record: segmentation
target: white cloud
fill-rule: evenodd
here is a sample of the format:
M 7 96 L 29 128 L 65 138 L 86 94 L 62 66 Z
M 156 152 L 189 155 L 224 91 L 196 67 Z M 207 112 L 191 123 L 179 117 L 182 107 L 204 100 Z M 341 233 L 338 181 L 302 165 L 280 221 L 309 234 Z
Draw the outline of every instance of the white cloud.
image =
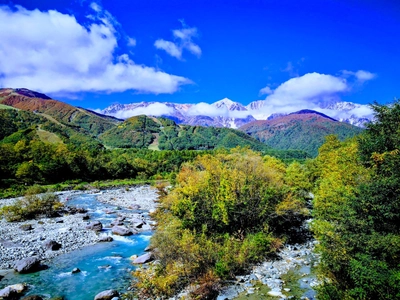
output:
M 98 13 L 102 11 L 101 7 L 96 3 L 94 2 L 93 1 L 90 5 L 90 6 L 94 11 Z
M 263 88 L 259 91 L 259 95 L 261 96 L 262 95 L 268 95 L 273 93 L 273 90 L 268 86 L 267 86 Z
M 157 49 L 162 49 L 168 53 L 170 55 L 179 59 L 181 59 L 182 55 L 182 48 L 179 47 L 172 42 L 159 39 L 160 40 L 156 40 L 155 44 L 154 44 Z
M 363 70 L 359 70 L 355 72 L 344 70 L 342 71 L 343 75 L 348 77 L 350 76 L 354 76 L 359 83 L 362 83 L 366 81 L 374 79 L 377 75 L 368 71 Z
M 194 104 L 188 109 L 187 114 L 191 116 L 197 116 L 199 115 L 213 117 L 220 117 L 218 116 L 229 118 L 244 118 L 251 114 L 247 111 L 241 111 L 235 110 L 231 111 L 226 108 L 225 106 L 219 107 L 214 106 L 214 105 L 202 102 L 201 103 L 195 104 Z
M 292 78 L 278 86 L 275 90 L 270 89 L 268 86 L 260 90 L 260 94 L 269 94 L 265 99 L 261 108 L 252 112 L 253 116 L 258 119 L 264 119 L 274 113 L 289 113 L 304 109 L 310 109 L 322 112 L 334 118 L 347 118 L 352 115 L 360 117 L 370 117 L 372 113 L 371 109 L 366 105 L 357 105 L 353 108 L 340 111 L 329 109 L 320 109 L 321 103 L 335 103 L 341 101 L 340 97 L 343 93 L 350 92 L 352 87 L 352 82 L 348 76 L 354 76 L 359 83 L 374 78 L 375 74 L 361 70 L 356 72 L 342 71 L 343 76 L 335 76 L 327 74 L 313 73 L 308 73 L 299 77 Z M 343 77 L 348 77 L 349 81 Z
M 31 11 L 19 6 L 12 8 L 0 5 L 0 86 L 7 87 L 24 87 L 48 93 L 71 93 L 83 91 L 102 91 L 109 92 L 131 90 L 147 93 L 175 93 L 181 85 L 191 83 L 190 79 L 165 73 L 154 68 L 137 64 L 128 57 L 127 53 L 116 57 L 115 52 L 118 46 L 116 27 L 118 23 L 108 12 L 104 10 L 96 3 L 92 3 L 91 7 L 95 14 L 88 16 L 89 25 L 84 26 L 78 23 L 74 16 L 65 14 L 52 10 L 43 12 L 36 9 Z
M 182 53 L 184 49 L 197 56 L 200 57 L 202 53 L 201 48 L 196 44 L 192 40 L 193 37 L 197 37 L 197 28 L 186 28 L 181 29 L 173 30 L 173 34 L 175 42 L 168 41 L 163 39 L 158 39 L 153 45 L 158 49 L 164 50 L 170 55 L 178 59 L 182 59 Z M 186 26 L 183 22 L 182 24 L 184 27 Z
M 325 74 L 320 74 L 315 72 L 313 73 L 308 73 L 300 77 L 292 78 L 282 84 L 275 89 L 272 94 L 267 97 L 266 101 L 271 104 L 278 106 L 285 106 L 288 104 L 294 104 L 299 103 L 303 104 L 312 102 L 314 103 L 324 98 L 336 95 L 341 92 L 348 90 L 348 87 L 345 79 Z
M 157 103 L 151 103 L 147 106 L 145 107 L 141 106 L 130 110 L 126 110 L 118 111 L 114 116 L 121 119 L 125 119 L 133 116 L 142 115 L 158 116 L 167 115 L 171 114 L 173 112 L 173 108 L 172 108 L 168 106 L 163 103 L 155 102 Z
M 131 47 L 135 47 L 137 43 L 136 39 L 131 37 L 127 37 L 127 45 Z
M 299 77 L 292 78 L 278 86 L 275 90 L 266 87 L 260 90 L 260 93 L 269 94 L 264 101 L 264 106 L 260 109 L 253 112 L 254 118 L 263 119 L 273 113 L 288 113 L 303 109 L 316 109 L 319 102 L 339 99 L 339 94 L 348 91 L 349 88 L 345 79 L 326 74 L 315 73 L 308 73 Z

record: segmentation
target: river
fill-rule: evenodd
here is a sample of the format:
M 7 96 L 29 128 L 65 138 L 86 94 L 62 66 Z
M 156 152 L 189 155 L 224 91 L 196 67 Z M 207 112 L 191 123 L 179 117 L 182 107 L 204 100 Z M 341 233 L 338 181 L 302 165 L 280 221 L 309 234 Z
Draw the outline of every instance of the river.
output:
M 135 269 L 130 260 L 131 255 L 140 255 L 144 253 L 144 249 L 148 246 L 151 235 L 151 230 L 138 234 L 124 237 L 113 235 L 114 241 L 107 243 L 100 243 L 58 256 L 52 259 L 47 263 L 48 269 L 29 274 L 19 274 L 13 271 L 6 272 L 0 283 L 0 288 L 13 284 L 24 282 L 30 286 L 26 295 L 39 295 L 45 298 L 60 296 L 67 300 L 92 300 L 97 293 L 109 289 L 115 289 L 122 293 L 128 288 L 131 278 L 130 271 Z M 80 194 L 74 197 L 68 201 L 68 205 L 87 209 L 91 219 L 101 221 L 105 228 L 101 233 L 111 235 L 111 231 L 108 225 L 117 218 L 117 213 L 105 213 L 105 211 L 127 212 L 127 209 L 120 209 L 111 205 L 98 202 L 95 195 Z M 79 268 L 81 272 L 72 274 L 71 271 L 75 268 Z

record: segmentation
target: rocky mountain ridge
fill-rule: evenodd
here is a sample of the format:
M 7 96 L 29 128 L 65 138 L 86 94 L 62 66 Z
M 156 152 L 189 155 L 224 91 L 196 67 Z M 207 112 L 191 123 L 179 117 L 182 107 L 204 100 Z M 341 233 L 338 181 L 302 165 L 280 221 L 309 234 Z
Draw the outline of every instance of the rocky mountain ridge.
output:
M 240 103 L 226 98 L 210 104 L 205 103 L 189 104 L 183 104 L 168 102 L 145 102 L 125 104 L 114 104 L 98 112 L 120 118 L 128 118 L 132 116 L 142 114 L 166 117 L 172 119 L 179 124 L 234 128 L 238 128 L 244 125 L 257 120 L 271 120 L 275 118 L 290 114 L 292 112 L 277 112 L 269 113 L 267 107 L 268 103 L 264 100 L 260 100 L 254 101 L 245 106 Z M 369 107 L 365 105 L 342 101 L 336 101 L 332 102 L 322 102 L 310 108 L 318 111 L 336 120 L 363 128 L 364 124 L 372 120 L 372 114 Z M 302 109 L 310 109 L 309 106 Z

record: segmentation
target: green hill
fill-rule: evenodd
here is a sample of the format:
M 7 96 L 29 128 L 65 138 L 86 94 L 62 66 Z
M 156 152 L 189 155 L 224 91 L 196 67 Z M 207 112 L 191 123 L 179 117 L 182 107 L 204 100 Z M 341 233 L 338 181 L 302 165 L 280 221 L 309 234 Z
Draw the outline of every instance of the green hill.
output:
M 250 135 L 274 149 L 287 150 L 291 149 L 296 150 L 301 150 L 306 152 L 313 156 L 317 156 L 319 147 L 323 144 L 327 135 L 333 134 L 338 136 L 340 140 L 355 136 L 364 130 L 360 128 L 346 123 L 339 122 L 329 117 L 317 112 L 309 110 L 305 110 L 269 120 L 252 122 L 241 127 L 240 130 Z
M 117 148 L 157 148 L 161 150 L 206 150 L 222 148 L 233 148 L 239 146 L 247 146 L 252 149 L 261 151 L 270 148 L 255 139 L 242 132 L 233 129 L 195 126 L 180 126 L 171 120 L 164 118 L 153 118 L 142 115 L 131 118 L 100 135 L 99 138 L 105 145 Z
M 64 143 L 75 148 L 91 150 L 104 148 L 97 140 L 88 135 L 83 134 L 71 127 L 60 124 L 40 115 L 27 111 L 12 109 L 2 109 L 0 106 L 0 143 L 4 144 L 9 143 L 14 144 L 21 140 L 28 142 L 32 140 L 40 140 L 49 143 Z

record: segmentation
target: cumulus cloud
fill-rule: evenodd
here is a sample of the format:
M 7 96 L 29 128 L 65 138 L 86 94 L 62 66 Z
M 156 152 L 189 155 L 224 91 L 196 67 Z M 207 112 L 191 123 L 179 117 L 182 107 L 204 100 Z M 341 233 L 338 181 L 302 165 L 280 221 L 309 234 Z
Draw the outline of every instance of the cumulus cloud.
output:
M 258 119 L 264 119 L 274 113 L 288 113 L 303 109 L 316 109 L 320 106 L 318 104 L 323 101 L 339 100 L 339 94 L 348 91 L 349 88 L 346 79 L 327 74 L 315 73 L 308 73 L 302 76 L 293 78 L 290 79 L 278 86 L 275 90 L 263 88 L 260 92 L 265 91 L 269 93 L 263 102 L 264 106 L 251 113 Z
M 130 90 L 146 93 L 175 93 L 181 85 L 192 83 L 189 79 L 179 76 L 169 74 L 153 68 L 135 63 L 127 54 L 115 55 L 118 44 L 116 27 L 118 23 L 109 13 L 96 3 L 91 3 L 93 14 L 88 16 L 85 26 L 79 23 L 74 16 L 54 11 L 28 10 L 20 6 L 10 7 L 0 5 L 0 86 L 7 87 L 24 87 L 48 93 L 71 93 L 85 91 L 95 91 L 112 92 Z M 132 46 L 137 42 L 132 38 L 128 43 Z
M 352 82 L 348 76 L 353 76 L 357 81 L 370 80 L 376 76 L 368 71 L 359 71 L 355 72 L 346 71 L 346 75 L 343 71 L 343 76 L 335 76 L 327 74 L 313 73 L 308 73 L 299 77 L 292 78 L 278 86 L 275 90 L 270 89 L 268 86 L 260 90 L 260 94 L 268 94 L 264 101 L 262 107 L 252 112 L 253 116 L 258 119 L 264 119 L 274 113 L 289 113 L 303 109 L 311 109 L 323 112 L 334 118 L 344 118 L 352 115 L 359 116 L 371 116 L 371 109 L 365 105 L 358 105 L 354 107 L 350 107 L 339 113 L 336 109 L 323 109 L 321 104 L 326 103 L 336 103 L 341 101 L 340 96 L 344 93 L 351 91 Z
M 345 79 L 325 74 L 315 73 L 308 73 L 302 76 L 293 78 L 290 79 L 279 86 L 264 100 L 270 104 L 279 107 L 296 104 L 296 105 L 300 104 L 303 105 L 317 102 L 330 97 L 335 96 L 339 93 L 344 92 L 348 90 L 348 86 Z
M 197 28 L 186 28 L 186 25 L 183 23 L 184 28 L 182 29 L 173 30 L 174 42 L 165 40 L 163 39 L 159 39 L 155 41 L 154 46 L 158 49 L 164 50 L 170 55 L 178 59 L 182 59 L 183 50 L 186 50 L 200 58 L 202 53 L 201 48 L 196 44 L 192 40 L 192 38 L 197 37 Z

